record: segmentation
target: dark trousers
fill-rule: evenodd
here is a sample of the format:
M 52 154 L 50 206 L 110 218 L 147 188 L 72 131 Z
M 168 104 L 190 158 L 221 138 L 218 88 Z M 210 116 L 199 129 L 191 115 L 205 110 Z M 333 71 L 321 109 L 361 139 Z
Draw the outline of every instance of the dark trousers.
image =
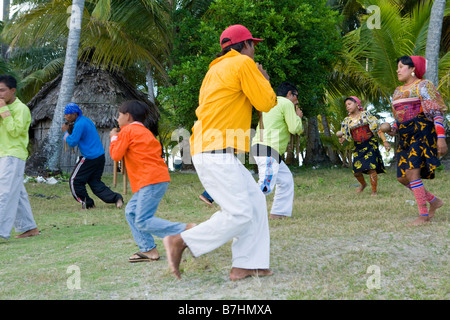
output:
M 71 175 L 69 183 L 71 191 L 73 196 L 78 202 L 82 203 L 83 207 L 88 209 L 95 206 L 93 199 L 89 197 L 86 188 L 86 184 L 88 184 L 95 195 L 106 203 L 115 203 L 123 197 L 119 193 L 115 193 L 102 182 L 101 179 L 103 173 L 105 162 L 105 154 L 95 159 L 87 159 L 83 157 L 78 161 Z

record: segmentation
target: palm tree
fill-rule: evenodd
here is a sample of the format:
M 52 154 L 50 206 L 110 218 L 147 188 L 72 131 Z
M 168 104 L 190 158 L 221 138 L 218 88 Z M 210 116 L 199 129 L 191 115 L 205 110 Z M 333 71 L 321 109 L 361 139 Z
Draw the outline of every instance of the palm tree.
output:
M 10 0 L 3 0 L 3 4 L 2 19 L 3 23 L 4 23 L 9 20 L 10 6 Z M 2 55 L 3 59 L 6 59 L 6 55 L 7 53 L 8 47 L 6 44 L 2 43 L 1 46 L 1 57 Z
M 72 100 L 78 57 L 78 51 L 80 39 L 81 25 L 84 9 L 84 0 L 73 0 L 70 22 L 69 33 L 67 44 L 66 54 L 59 95 L 52 122 L 48 135 L 48 142 L 45 146 L 46 155 L 49 155 L 47 159 L 47 167 L 52 171 L 57 170 L 61 147 L 61 134 L 60 129 L 63 123 L 63 115 L 64 107 Z
M 433 82 L 436 86 L 438 83 L 438 70 L 439 52 L 440 46 L 444 12 L 445 8 L 445 0 L 434 0 L 434 2 L 431 10 L 431 14 L 428 32 L 427 43 L 426 49 L 425 56 L 428 61 L 427 67 L 426 78 Z

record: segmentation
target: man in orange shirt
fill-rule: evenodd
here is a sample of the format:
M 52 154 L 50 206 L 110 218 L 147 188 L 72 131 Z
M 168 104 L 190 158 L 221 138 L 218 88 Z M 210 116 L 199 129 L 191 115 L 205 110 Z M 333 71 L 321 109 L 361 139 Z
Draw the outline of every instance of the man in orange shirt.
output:
M 267 112 L 277 104 L 276 95 L 270 84 L 267 72 L 259 65 L 254 62 L 254 45 L 263 40 L 254 38 L 246 27 L 237 24 L 225 29 L 220 38 L 222 50 L 218 58 L 211 62 L 209 70 L 204 79 L 200 90 L 199 103 L 196 113 L 198 119 L 193 128 L 193 134 L 190 139 L 192 159 L 200 180 L 207 191 L 221 208 L 210 219 L 193 228 L 176 235 L 164 237 L 163 242 L 167 252 L 169 267 L 176 277 L 180 278 L 179 266 L 183 250 L 188 247 L 193 255 L 197 257 L 213 250 L 233 239 L 231 280 L 237 280 L 254 275 L 265 276 L 273 274 L 269 268 L 270 252 L 270 240 L 266 202 L 265 197 L 252 175 L 235 156 L 235 152 L 249 152 L 249 145 L 252 105 L 259 111 Z
M 124 157 L 131 188 L 134 194 L 126 206 L 125 213 L 133 236 L 140 250 L 128 259 L 132 262 L 159 260 L 159 255 L 152 234 L 162 238 L 168 235 L 178 234 L 191 226 L 184 223 L 175 223 L 156 217 L 155 213 L 160 201 L 167 190 L 170 178 L 167 166 L 163 158 L 161 145 L 155 137 L 158 133 L 149 131 L 143 124 L 149 112 L 148 106 L 140 101 L 131 100 L 124 103 L 119 107 L 118 123 L 121 129 L 120 133 L 115 127 L 110 133 L 111 141 L 109 150 L 112 160 L 119 161 Z

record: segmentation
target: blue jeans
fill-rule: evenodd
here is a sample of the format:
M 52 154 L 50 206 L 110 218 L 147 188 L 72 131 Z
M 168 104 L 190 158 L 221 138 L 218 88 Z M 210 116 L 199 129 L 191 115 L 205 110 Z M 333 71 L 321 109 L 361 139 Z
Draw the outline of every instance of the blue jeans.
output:
M 186 229 L 186 223 L 175 223 L 154 216 L 160 202 L 168 187 L 169 182 L 164 182 L 162 183 L 152 184 L 144 187 L 134 194 L 128 203 L 125 210 L 125 214 L 134 239 L 138 246 L 141 252 L 146 252 L 156 247 L 153 235 L 163 238 L 169 235 L 179 234 Z

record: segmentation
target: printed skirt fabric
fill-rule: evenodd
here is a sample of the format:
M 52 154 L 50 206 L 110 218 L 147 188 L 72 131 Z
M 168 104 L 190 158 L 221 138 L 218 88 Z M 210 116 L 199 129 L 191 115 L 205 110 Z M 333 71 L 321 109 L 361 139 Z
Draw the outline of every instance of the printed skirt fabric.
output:
M 436 168 L 440 166 L 440 162 L 437 156 L 437 136 L 434 123 L 428 120 L 424 114 L 420 113 L 417 117 L 403 123 L 399 123 L 399 145 L 397 149 L 397 177 L 405 177 L 406 170 L 411 169 L 420 169 L 420 175 L 422 179 L 434 179 Z
M 384 173 L 386 172 L 376 137 L 372 136 L 371 138 L 367 140 L 362 142 L 358 142 L 354 141 L 353 163 L 352 168 L 353 173 L 357 173 L 361 172 L 367 174 L 371 170 L 376 170 L 377 173 Z

